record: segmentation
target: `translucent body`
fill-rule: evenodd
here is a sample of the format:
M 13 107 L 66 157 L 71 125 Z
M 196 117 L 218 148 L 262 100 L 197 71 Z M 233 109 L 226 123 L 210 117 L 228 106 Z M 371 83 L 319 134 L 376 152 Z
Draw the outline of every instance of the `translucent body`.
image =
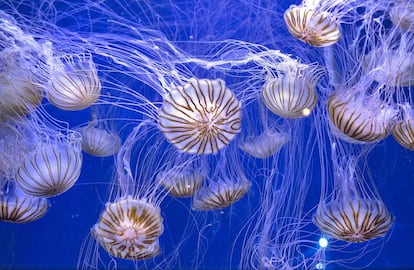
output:
M 391 9 L 389 13 L 390 19 L 394 25 L 400 28 L 401 30 L 406 31 L 410 31 L 414 30 L 414 17 L 413 19 L 412 15 L 414 12 L 414 5 L 412 2 L 408 1 L 395 1 L 395 4 Z
M 194 210 L 203 211 L 214 210 L 221 209 L 227 207 L 241 199 L 249 190 L 251 185 L 248 181 L 244 180 L 239 180 L 235 181 L 230 179 L 217 179 L 219 180 L 210 181 L 208 185 L 202 187 L 195 195 L 193 200 L 192 207 Z
M 382 201 L 363 199 L 348 200 L 332 202 L 326 205 L 320 204 L 313 219 L 314 223 L 318 226 L 321 231 L 331 237 L 349 242 L 362 242 L 374 239 L 375 238 L 384 236 L 390 229 L 394 222 L 394 218 L 390 213 Z
M 82 156 L 79 148 L 73 145 L 58 143 L 51 145 L 44 145 L 36 149 L 23 158 L 21 166 L 18 169 L 15 176 L 16 181 L 19 186 L 25 193 L 39 197 L 52 197 L 60 194 L 66 191 L 74 185 L 78 179 L 80 175 L 82 163 Z
M 8 119 L 13 119 L 21 117 L 25 115 L 38 107 L 42 101 L 43 95 L 42 88 L 38 85 L 36 85 L 32 78 L 18 67 L 15 63 L 8 63 L 5 71 L 0 72 L 0 89 L 1 87 L 0 96 L 0 121 L 5 121 Z M 4 61 L 10 61 L 4 58 L 0 63 Z
M 240 132 L 241 112 L 241 104 L 234 95 L 225 85 L 223 80 L 192 79 L 186 84 L 179 87 L 165 96 L 159 114 L 159 123 L 161 130 L 168 141 L 181 151 L 193 154 L 210 154 L 215 153 L 226 145 Z
M 410 86 L 414 84 L 414 53 L 403 49 L 393 50 L 382 47 L 378 47 L 370 51 L 363 59 L 363 65 L 366 70 L 377 82 L 393 87 Z
M 317 103 L 316 83 L 321 74 L 319 68 L 305 67 L 301 67 L 297 64 L 293 62 L 292 67 L 288 66 L 286 71 L 278 77 L 267 80 L 262 90 L 262 98 L 267 108 L 277 115 L 287 118 L 298 118 L 308 116 L 315 107 Z
M 317 47 L 323 47 L 335 44 L 340 39 L 340 29 L 338 24 L 334 18 L 330 13 L 313 9 L 305 6 L 298 6 L 292 5 L 284 14 L 284 19 L 289 32 L 298 39 L 310 45 Z
M 117 153 L 121 145 L 121 140 L 119 136 L 114 132 L 108 131 L 108 130 L 88 125 L 88 126 L 75 129 L 81 134 L 82 140 L 82 150 L 89 154 L 99 157 L 104 157 L 111 156 Z
M 46 213 L 49 207 L 48 199 L 35 197 L 24 193 L 16 187 L 14 183 L 10 184 L 5 183 L 11 187 L 3 187 L 3 190 L 0 194 L 0 220 L 2 221 L 14 223 L 26 223 L 34 221 L 43 217 Z
M 85 109 L 94 103 L 99 98 L 101 91 L 101 83 L 95 66 L 91 57 L 64 57 L 55 60 L 58 62 L 52 66 L 51 76 L 47 90 L 47 94 L 48 100 L 59 109 L 72 111 Z
M 186 170 L 181 172 L 175 173 L 169 171 L 162 173 L 157 177 L 164 187 L 172 196 L 177 197 L 190 197 L 194 195 L 199 189 L 202 185 L 206 177 L 206 173 L 201 170 Z
M 163 233 L 163 220 L 160 214 L 160 209 L 144 200 L 129 197 L 112 203 L 107 203 L 105 209 L 101 214 L 98 223 L 92 228 L 92 234 L 104 249 L 113 256 L 125 259 L 137 260 L 152 257 L 158 255 L 160 251 L 158 243 L 158 237 Z
M 290 138 L 289 134 L 284 133 L 282 132 L 278 132 L 274 130 L 267 129 L 257 137 L 250 137 L 246 139 L 239 143 L 239 147 L 245 152 L 250 155 L 257 158 L 264 159 L 276 154 L 281 148 L 284 144 L 288 142 Z
M 334 134 L 346 141 L 354 143 L 374 142 L 384 138 L 389 135 L 392 122 L 395 119 L 396 111 L 393 107 L 382 102 L 377 97 L 362 97 L 357 94 L 354 95 L 343 92 L 338 92 L 331 95 L 328 100 L 328 112 L 333 128 Z

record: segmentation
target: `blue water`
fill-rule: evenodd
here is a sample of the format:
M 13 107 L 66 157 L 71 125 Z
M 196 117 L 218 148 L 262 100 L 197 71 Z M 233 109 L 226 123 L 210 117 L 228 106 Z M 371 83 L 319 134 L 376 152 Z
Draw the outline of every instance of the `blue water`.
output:
M 112 46 L 128 49 L 127 41 L 133 43 L 157 63 L 180 67 L 179 58 L 168 45 L 172 45 L 185 51 L 185 56 L 211 61 L 219 59 L 227 62 L 210 70 L 200 64 L 189 61 L 182 65 L 184 71 L 201 77 L 226 79 L 226 83 L 236 87 L 239 79 L 251 79 L 252 84 L 245 84 L 254 88 L 255 78 L 249 77 L 255 65 L 251 61 L 245 65 L 246 70 L 232 62 L 248 57 L 246 52 L 254 51 L 255 44 L 290 55 L 306 63 L 321 62 L 325 51 L 320 48 L 314 48 L 292 37 L 283 23 L 283 12 L 292 4 L 300 4 L 300 1 L 240 1 L 159 1 L 115 1 L 77 2 L 7 1 L 0 3 L 0 10 L 14 17 L 22 30 L 40 42 L 51 39 L 59 53 L 75 54 L 80 47 L 91 53 L 97 66 L 105 94 L 118 95 L 121 90 L 141 92 L 158 106 L 163 98 L 154 89 L 156 74 L 149 72 L 138 73 L 143 69 L 131 67 L 136 73 L 126 74 L 125 68 L 133 62 L 127 53 L 116 57 L 123 57 L 127 64 L 118 63 L 112 57 L 104 58 Z M 265 206 L 283 202 L 270 200 L 272 194 L 277 192 L 298 197 L 299 186 L 286 190 L 276 188 L 269 193 L 264 192 L 265 179 L 259 173 L 272 169 L 274 164 L 243 156 L 242 162 L 247 176 L 251 177 L 252 187 L 242 199 L 229 207 L 220 210 L 200 212 L 191 209 L 191 198 L 179 199 L 168 196 L 159 201 L 165 230 L 160 237 L 161 254 L 155 258 L 136 262 L 109 257 L 103 249 L 98 247 L 91 235 L 91 229 L 97 221 L 107 202 L 114 199 L 111 189 L 117 190 L 114 157 L 98 158 L 83 152 L 83 163 L 80 178 L 72 188 L 60 195 L 49 199 L 50 208 L 43 218 L 26 224 L 0 223 L 0 269 L 62 269 L 87 268 L 83 262 L 87 261 L 91 269 L 155 269 L 231 269 L 260 267 L 252 254 L 254 233 L 259 240 L 263 227 L 253 231 L 254 224 L 262 224 L 256 219 L 267 214 Z M 380 195 L 388 209 L 396 218 L 393 226 L 386 236 L 377 242 L 348 245 L 332 240 L 333 247 L 328 246 L 321 259 L 315 255 L 320 249 L 317 244 L 322 235 L 310 221 L 320 197 L 321 189 L 320 179 L 322 174 L 317 151 L 307 154 L 298 150 L 295 145 L 310 145 L 307 139 L 313 131 L 327 128 L 317 119 L 323 115 L 319 106 L 312 116 L 303 120 L 287 120 L 271 115 L 268 119 L 284 128 L 304 132 L 293 134 L 304 139 L 293 139 L 292 146 L 283 151 L 277 163 L 279 174 L 288 179 L 307 178 L 306 187 L 300 190 L 306 193 L 303 207 L 291 214 L 295 217 L 302 216 L 307 220 L 295 236 L 280 241 L 289 244 L 300 243 L 300 254 L 285 254 L 298 269 L 304 269 L 304 260 L 319 260 L 330 269 L 360 268 L 365 269 L 387 269 L 414 268 L 411 243 L 414 243 L 414 219 L 412 214 L 414 178 L 414 153 L 401 146 L 390 136 L 376 143 L 363 163 L 370 170 L 364 175 L 373 179 Z M 118 106 L 107 96 L 100 99 L 102 107 L 100 111 L 119 132 L 120 137 L 125 141 L 131 129 L 145 117 L 135 111 Z M 74 128 L 91 120 L 91 108 L 75 112 L 68 112 L 56 108 L 45 98 L 40 109 Z M 305 176 L 298 173 L 288 161 L 295 162 L 300 159 L 311 159 L 311 168 Z M 247 117 L 253 131 L 261 127 L 259 119 Z M 241 152 L 230 144 L 225 153 L 232 155 Z M 156 55 L 148 48 L 155 44 L 161 47 L 160 55 Z M 164 152 L 175 151 L 160 137 Z M 219 167 L 218 154 L 211 157 L 211 166 Z M 139 159 L 133 168 L 138 170 L 153 165 L 140 164 Z M 273 236 L 279 228 L 279 222 L 274 217 Z M 338 53 L 344 50 L 343 43 L 333 46 Z M 240 93 L 251 89 L 237 89 L 240 99 L 249 99 Z M 351 31 L 346 24 L 343 34 L 343 41 Z M 296 149 L 291 160 L 287 149 Z M 380 1 L 380 7 L 389 5 L 388 1 Z M 249 50 L 235 46 L 246 43 Z M 364 1 L 347 1 L 363 6 Z M 109 66 L 120 71 L 111 74 Z M 171 83 L 176 83 L 177 77 L 171 76 Z M 148 38 L 162 37 L 160 42 Z M 341 70 L 344 76 L 352 71 Z M 328 139 L 320 144 L 330 145 Z M 325 165 L 332 171 L 331 163 Z M 412 93 L 412 86 L 405 90 Z M 275 248 L 272 255 L 279 255 Z M 325 86 L 324 91 L 333 90 Z M 223 46 L 223 39 L 229 47 Z M 231 74 L 232 67 L 237 71 Z

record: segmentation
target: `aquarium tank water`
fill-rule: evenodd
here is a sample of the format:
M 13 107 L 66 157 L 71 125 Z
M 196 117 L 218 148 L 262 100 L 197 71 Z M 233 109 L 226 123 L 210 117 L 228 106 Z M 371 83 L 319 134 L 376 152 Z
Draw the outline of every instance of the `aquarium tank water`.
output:
M 215 0 L 54 0 L 1 0 L 0 8 L 0 269 L 414 269 L 412 246 L 414 242 L 414 0 Z

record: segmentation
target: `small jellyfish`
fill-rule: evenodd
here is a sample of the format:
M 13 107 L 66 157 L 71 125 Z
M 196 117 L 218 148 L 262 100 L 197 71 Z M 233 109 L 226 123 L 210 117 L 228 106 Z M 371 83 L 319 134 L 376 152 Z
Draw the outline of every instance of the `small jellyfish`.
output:
M 286 63 L 286 70 L 281 74 L 274 78 L 268 79 L 263 87 L 262 92 L 263 100 L 267 108 L 277 115 L 286 118 L 299 118 L 308 116 L 315 107 L 318 99 L 316 91 L 316 85 L 318 80 L 322 74 L 322 69 L 318 66 L 302 66 L 295 62 L 290 63 Z
M 414 12 L 414 6 L 412 2 L 406 1 L 395 1 L 394 5 L 391 9 L 389 13 L 390 19 L 393 24 L 399 28 L 404 31 L 410 31 L 414 30 L 414 19 L 412 15 Z
M 256 158 L 264 159 L 269 157 L 277 153 L 290 139 L 290 135 L 286 133 L 277 131 L 272 129 L 267 129 L 259 135 L 254 137 L 250 136 L 245 139 L 239 143 L 239 148 L 246 153 Z
M 153 257 L 159 254 L 160 250 L 158 240 L 163 231 L 163 220 L 161 216 L 159 208 L 145 200 L 133 198 L 131 195 L 127 197 L 111 203 L 107 203 L 105 209 L 101 214 L 97 224 L 92 229 L 92 234 L 104 249 L 110 254 L 115 257 L 124 259 L 137 260 Z
M 292 5 L 284 14 L 284 19 L 289 32 L 298 39 L 310 45 L 317 47 L 326 47 L 335 44 L 339 39 L 341 35 L 339 25 L 331 13 L 307 7 L 308 6 L 300 6 Z
M 3 180 L 2 189 L 0 193 L 0 220 L 5 222 L 18 223 L 26 223 L 34 221 L 44 216 L 49 208 L 49 204 L 46 198 L 40 198 L 29 195 L 26 194 L 19 189 L 14 182 L 15 181 L 1 179 Z
M 73 111 L 85 109 L 97 101 L 101 92 L 101 83 L 97 73 L 97 70 L 91 56 L 73 56 L 69 57 L 61 57 L 56 59 L 56 64 L 52 65 L 49 83 L 47 90 L 47 97 L 50 102 L 57 107 L 63 110 Z
M 78 179 L 80 175 L 82 163 L 82 158 L 80 144 L 80 137 L 78 133 L 73 133 L 68 136 L 66 143 L 64 140 L 41 144 L 23 158 L 21 164 L 17 170 L 15 177 L 17 183 L 24 192 L 31 195 L 39 197 L 49 197 L 56 196 L 66 191 L 74 185 Z
M 250 189 L 251 185 L 246 179 L 218 179 L 216 180 L 211 180 L 207 185 L 202 187 L 195 195 L 193 200 L 192 207 L 194 210 L 201 211 L 218 210 L 229 206 L 240 200 Z
M 98 125 L 96 119 L 94 119 L 86 126 L 74 129 L 81 134 L 82 140 L 82 150 L 87 153 L 94 156 L 101 157 L 107 157 L 116 154 L 121 146 L 122 141 L 118 134 L 113 131 L 111 131 L 104 127 L 100 125 Z
M 396 141 L 404 147 L 410 150 L 414 150 L 414 112 L 410 105 L 402 105 L 403 109 L 403 119 L 399 120 L 393 127 L 392 132 L 393 137 L 397 140 Z
M 238 201 L 250 190 L 251 184 L 246 177 L 237 154 L 238 150 L 237 145 L 233 145 L 222 152 L 220 152 L 218 157 L 211 158 L 208 164 L 212 166 L 214 170 L 210 172 L 209 178 L 193 197 L 192 208 L 193 210 L 202 211 L 215 210 L 227 207 Z
M 357 92 L 353 91 L 355 89 L 348 89 L 345 91 L 339 91 L 334 93 L 329 97 L 327 107 L 332 130 L 338 137 L 348 142 L 355 143 L 365 143 L 374 142 L 382 139 L 389 135 L 392 123 L 396 115 L 396 110 L 390 105 L 383 101 L 378 97 L 374 95 L 370 96 L 365 96 Z
M 160 173 L 157 177 L 158 179 L 164 187 L 172 196 L 180 198 L 189 197 L 193 196 L 199 189 L 202 185 L 206 177 L 206 171 L 201 168 L 193 168 L 185 168 L 181 170 L 173 168 L 173 169 Z
M 193 78 L 187 83 L 168 93 L 164 98 L 162 106 L 159 112 L 159 124 L 161 130 L 168 141 L 181 151 L 192 154 L 213 154 L 231 142 L 234 137 L 240 132 L 241 126 L 241 104 L 230 89 L 225 86 L 225 82 L 221 80 L 195 79 Z
M 394 218 L 390 213 L 383 202 L 379 200 L 364 199 L 345 200 L 337 201 L 326 204 L 320 204 L 313 219 L 313 220 L 322 232 L 333 238 L 349 242 L 362 242 L 374 239 L 375 238 L 384 236 L 389 230 L 393 224 Z

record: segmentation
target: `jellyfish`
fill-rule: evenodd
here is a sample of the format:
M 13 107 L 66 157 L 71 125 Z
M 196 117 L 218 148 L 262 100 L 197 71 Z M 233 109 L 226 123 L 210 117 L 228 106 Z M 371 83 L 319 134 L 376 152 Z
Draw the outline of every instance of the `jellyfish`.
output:
M 32 222 L 43 217 L 46 213 L 49 207 L 48 199 L 36 197 L 29 195 L 25 194 L 16 184 L 12 179 L 8 179 L 4 178 L 0 181 L 2 185 L 0 195 L 0 220 L 5 222 L 18 223 L 27 223 Z
M 401 87 L 414 85 L 414 53 L 408 48 L 402 45 L 397 49 L 392 49 L 386 48 L 390 45 L 385 45 L 373 49 L 363 57 L 363 68 L 365 69 L 365 73 L 373 77 L 375 81 L 390 87 Z M 406 42 L 401 41 L 401 45 Z M 408 37 L 405 38 L 407 42 Z
M 324 47 L 334 45 L 340 38 L 341 34 L 340 27 L 336 19 L 332 13 L 311 7 L 307 6 L 300 6 L 292 5 L 284 14 L 284 19 L 289 32 L 298 39 L 310 45 L 317 47 Z
M 331 237 L 341 240 L 354 243 L 362 242 L 374 239 L 378 237 L 382 237 L 387 234 L 391 227 L 394 219 L 383 202 L 377 200 L 363 199 L 350 199 L 352 200 L 344 201 L 332 202 L 328 204 L 322 204 L 318 206 L 318 209 L 314 217 L 314 223 L 319 227 L 322 232 Z
M 52 197 L 61 194 L 71 188 L 76 182 L 80 175 L 82 163 L 81 144 L 81 138 L 78 132 L 67 130 L 62 133 L 51 127 L 41 126 L 41 122 L 32 121 L 26 123 L 34 129 L 34 148 L 23 157 L 15 173 L 15 180 L 17 184 L 24 192 L 33 196 L 42 197 Z
M 399 28 L 404 31 L 411 31 L 414 29 L 413 27 L 414 21 L 411 15 L 414 11 L 414 6 L 412 2 L 408 1 L 403 1 L 397 0 L 399 1 L 395 1 L 394 5 L 391 9 L 389 13 L 390 19 L 393 24 Z
M 0 17 L 0 89 L 0 121 L 14 120 L 22 117 L 37 109 L 41 103 L 43 98 L 43 82 L 40 75 L 41 71 L 41 63 L 44 57 L 41 52 L 47 48 L 47 43 L 43 45 L 37 43 L 33 37 L 29 33 L 25 33 L 17 24 L 15 20 L 1 12 Z
M 312 66 L 302 65 L 293 60 L 291 63 L 288 63 L 277 71 L 278 73 L 276 77 L 270 76 L 263 87 L 262 94 L 263 100 L 267 108 L 277 115 L 287 118 L 298 118 L 308 116 L 315 107 L 317 103 L 316 83 L 322 74 L 322 69 L 318 66 Z
M 104 124 L 100 124 L 96 118 L 95 115 L 92 120 L 85 126 L 74 129 L 81 134 L 82 140 L 82 150 L 87 153 L 99 157 L 106 157 L 111 156 L 117 153 L 121 145 L 121 140 L 118 134 L 106 128 Z
M 240 132 L 241 112 L 240 113 L 241 104 L 234 95 L 231 90 L 226 87 L 225 82 L 221 80 L 195 79 L 193 78 L 187 83 L 177 88 L 164 97 L 163 104 L 159 113 L 159 122 L 160 128 L 168 141 L 178 148 L 181 151 L 194 154 L 210 154 L 215 153 L 231 142 L 234 137 Z
M 333 142 L 332 149 L 332 153 L 334 164 L 334 175 L 335 187 L 328 201 L 322 200 L 319 204 L 313 219 L 314 224 L 325 234 L 336 239 L 352 243 L 364 242 L 385 236 L 392 226 L 394 222 L 394 218 L 373 187 L 370 187 L 358 170 L 358 157 L 354 156 L 346 156 L 342 155 L 338 156 L 336 152 L 343 153 L 340 145 Z
M 0 175 L 6 176 L 8 178 L 13 178 L 22 160 L 26 155 L 32 151 L 35 146 L 31 139 L 31 130 L 26 129 L 22 126 L 16 123 L 12 124 L 0 124 L 0 150 L 1 154 L 0 165 Z
M 153 135 L 158 129 L 155 123 L 148 120 L 141 123 L 132 130 L 117 155 L 116 160 L 117 177 L 111 190 L 113 198 L 107 203 L 98 220 L 91 230 L 93 236 L 99 244 L 105 250 L 112 256 L 118 258 L 137 261 L 155 257 L 161 253 L 161 249 L 159 245 L 159 238 L 164 230 L 163 218 L 161 214 L 160 204 L 164 197 L 159 181 L 155 181 L 157 174 L 166 169 L 166 162 L 171 156 L 166 156 L 157 144 L 163 142 L 162 137 Z
M 216 167 L 204 184 L 193 197 L 192 208 L 193 210 L 202 211 L 215 210 L 225 208 L 233 204 L 238 201 L 250 190 L 251 184 L 244 174 L 242 169 L 238 163 L 236 158 L 230 157 L 235 155 L 224 156 L 226 155 L 221 154 L 217 162 Z
M 252 156 L 260 159 L 267 158 L 273 155 L 279 151 L 283 145 L 289 141 L 289 135 L 283 132 L 279 132 L 276 130 L 268 129 L 256 137 L 247 138 L 239 144 L 240 149 Z
M 178 164 L 172 168 L 164 172 L 159 173 L 157 177 L 166 190 L 168 191 L 170 195 L 180 198 L 187 197 L 192 197 L 199 189 L 202 185 L 207 175 L 207 169 L 205 165 L 200 164 L 200 162 L 194 162 L 193 164 L 189 164 L 182 169 L 182 164 Z
M 127 198 L 107 204 L 104 211 L 100 215 L 98 223 L 92 228 L 92 233 L 104 249 L 112 255 L 118 258 L 138 260 L 158 255 L 159 251 L 157 239 L 163 233 L 163 220 L 158 208 L 142 199 L 134 199 L 131 195 Z
M 396 122 L 392 129 L 392 134 L 396 141 L 401 145 L 406 148 L 410 150 L 414 150 L 414 112 L 410 105 L 408 104 L 402 104 L 401 106 L 403 110 L 401 119 Z
M 397 112 L 395 108 L 385 100 L 382 100 L 377 94 L 367 95 L 365 96 L 363 84 L 357 84 L 352 87 L 335 92 L 329 97 L 327 107 L 332 130 L 335 135 L 348 142 L 355 143 L 368 143 L 378 141 L 389 135 L 391 128 Z
M 93 61 L 92 56 L 88 55 L 72 55 L 68 56 L 57 57 L 51 64 L 51 72 L 48 86 L 46 90 L 48 100 L 55 106 L 63 110 L 74 111 L 85 109 L 96 102 L 100 95 L 101 91 L 101 83 L 97 73 L 97 69 Z
M 244 152 L 253 157 L 261 159 L 265 159 L 271 156 L 276 156 L 281 149 L 290 139 L 290 135 L 279 126 L 276 126 L 277 121 L 273 118 L 273 114 L 268 111 L 260 98 L 257 101 L 252 103 L 245 107 L 243 118 L 243 125 L 251 127 L 250 128 L 243 130 L 239 143 L 239 148 Z M 258 109 L 259 113 L 256 113 Z

